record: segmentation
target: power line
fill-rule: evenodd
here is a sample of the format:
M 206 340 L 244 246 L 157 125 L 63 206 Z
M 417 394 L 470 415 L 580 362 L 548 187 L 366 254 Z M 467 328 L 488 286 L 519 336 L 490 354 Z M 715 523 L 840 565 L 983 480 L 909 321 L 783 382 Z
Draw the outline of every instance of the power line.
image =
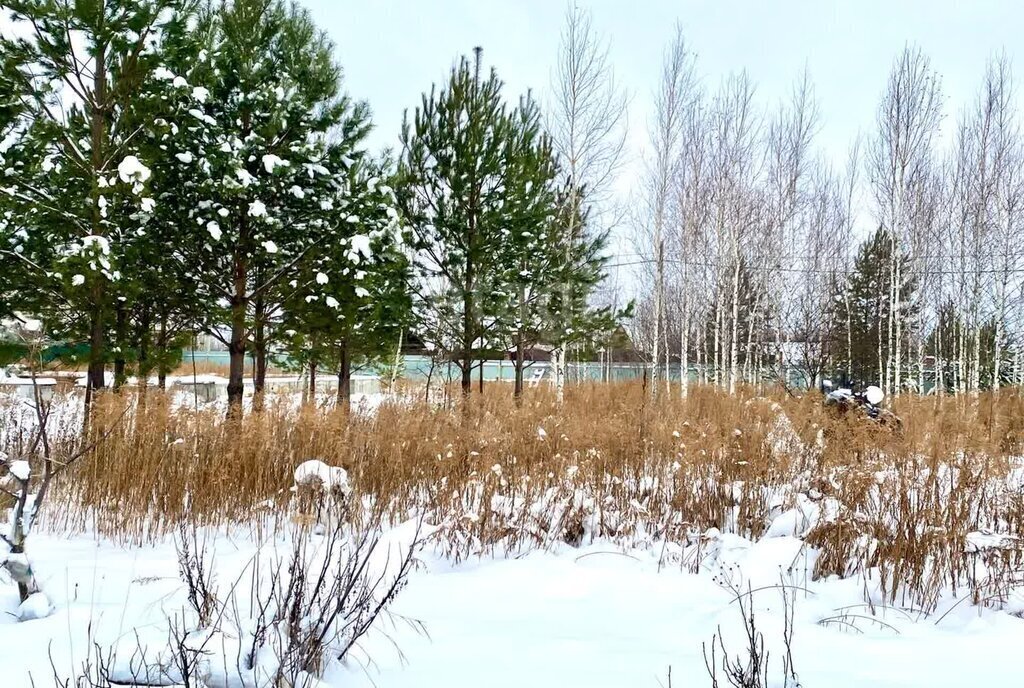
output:
M 917 270 L 911 269 L 907 272 L 916 276 L 962 276 L 978 274 L 1024 274 L 1024 267 L 1001 269 L 993 268 L 987 269 L 969 270 L 965 268 L 957 270 L 941 270 L 931 269 Z M 846 275 L 852 274 L 853 270 L 846 268 L 807 268 L 787 266 L 753 265 L 748 264 L 744 268 L 749 271 L 780 272 L 803 274 L 823 274 Z M 730 269 L 733 264 L 725 263 L 685 261 L 681 259 L 664 258 L 663 263 L 689 267 Z M 616 268 L 656 264 L 658 259 L 648 258 L 633 261 L 609 263 L 603 267 L 610 268 Z

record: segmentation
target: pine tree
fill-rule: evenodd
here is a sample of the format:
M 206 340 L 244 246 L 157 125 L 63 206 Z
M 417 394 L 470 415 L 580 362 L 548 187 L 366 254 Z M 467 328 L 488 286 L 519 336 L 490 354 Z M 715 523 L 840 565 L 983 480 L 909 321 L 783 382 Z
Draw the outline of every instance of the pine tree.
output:
M 388 163 L 368 160 L 349 169 L 348 215 L 342 218 L 338 235 L 293 283 L 293 293 L 283 306 L 283 317 L 279 326 L 290 358 L 309 368 L 313 390 L 317 368 L 327 367 L 336 373 L 338 382 L 338 405 L 346 409 L 350 406 L 352 372 L 355 367 L 370 364 L 394 353 L 393 345 L 410 321 L 412 306 L 409 288 L 411 263 L 402 250 L 405 239 L 396 209 L 393 189 L 388 183 Z
M 847 297 L 838 294 L 829 317 L 849 324 L 850 359 L 848 362 L 846 341 L 835 341 L 833 348 L 833 358 L 843 370 L 852 370 L 854 377 L 850 384 L 875 384 L 882 386 L 885 373 L 885 364 L 889 359 L 890 341 L 885 330 L 892 307 L 892 295 L 898 291 L 899 312 L 895 315 L 904 325 L 912 320 L 917 284 L 907 266 L 910 260 L 904 252 L 899 257 L 900 269 L 891 271 L 893 245 L 899 246 L 885 228 L 879 228 L 859 249 L 845 286 Z M 903 281 L 898 290 L 892 289 L 890 283 L 892 274 L 901 274 Z M 904 343 L 901 350 L 906 352 L 911 349 Z M 904 326 L 902 332 L 907 333 L 911 328 Z
M 25 249 L 22 243 L 27 237 L 25 217 L 16 211 L 19 204 L 10 202 L 10 191 L 0 190 L 0 273 L 5 276 L 0 282 L 0 320 L 12 317 L 29 290 L 32 266 L 23 255 Z M 22 102 L 18 74 L 13 64 L 0 64 L 0 142 L 16 138 L 24 126 Z M 8 169 L 6 157 L 0 151 L 0 170 Z
M 138 131 L 125 125 L 159 58 L 159 39 L 164 30 L 191 21 L 191 0 L 115 0 L 69 3 L 50 0 L 12 0 L 6 3 L 16 24 L 30 27 L 22 38 L 0 38 L 0 52 L 4 57 L 4 80 L 19 93 L 27 126 L 7 154 L 4 187 L 7 207 L 24 220 L 12 249 L 31 270 L 37 293 L 60 293 L 60 315 L 51 307 L 48 325 L 53 332 L 63 320 L 65 337 L 78 335 L 78 323 L 85 322 L 82 334 L 89 343 L 87 404 L 96 388 L 104 387 L 113 287 L 122 277 L 121 269 L 139 227 L 153 207 L 144 190 L 152 172 L 137 154 Z
M 523 389 L 525 348 L 538 343 L 557 343 L 563 346 L 579 345 L 611 331 L 622 315 L 609 308 L 594 308 L 589 302 L 594 290 L 603 278 L 607 233 L 589 234 L 586 216 L 578 204 L 570 201 L 571 189 L 553 190 L 554 162 L 545 141 L 521 154 L 532 173 L 522 175 L 531 181 L 523 196 L 531 212 L 523 213 L 521 225 L 511 229 L 505 247 L 508 270 L 507 280 L 512 286 L 511 312 L 502 320 L 507 323 L 515 352 L 514 362 L 515 374 L 514 395 L 520 399 Z
M 532 99 L 524 98 L 514 113 L 515 120 L 506 176 L 507 200 L 502 208 L 509 212 L 509 223 L 501 229 L 502 239 L 497 248 L 501 253 L 497 266 L 505 272 L 498 280 L 508 286 L 508 312 L 498 314 L 495 337 L 505 340 L 510 336 L 516 353 L 513 360 L 515 371 L 514 397 L 520 400 L 523 389 L 524 354 L 527 347 L 551 335 L 554 323 L 547 309 L 549 298 L 561 282 L 564 254 L 560 224 L 557 220 L 555 181 L 557 169 L 549 138 L 540 130 L 539 113 Z
M 524 281 L 512 277 L 517 274 L 537 275 L 542 260 L 529 254 L 546 216 L 553 213 L 550 202 L 553 167 L 549 144 L 541 142 L 534 105 L 527 99 L 511 110 L 501 98 L 502 84 L 494 71 L 482 77 L 479 48 L 474 63 L 464 58 L 453 70 L 447 85 L 424 96 L 410 123 L 407 116 L 403 131 L 403 157 L 400 168 L 399 200 L 404 214 L 415 234 L 418 264 L 425 276 L 420 309 L 437 346 L 458 360 L 463 394 L 470 394 L 474 364 L 509 332 L 509 314 L 525 301 L 520 292 Z
M 964 313 L 958 312 L 955 302 L 950 298 L 939 308 L 935 325 L 925 341 L 925 350 L 932 352 L 936 385 L 942 385 L 942 392 L 955 393 L 963 386 L 962 381 L 958 384 L 959 371 L 955 356 L 959 344 L 972 335 Z M 978 329 L 979 345 L 979 359 L 982 365 L 979 377 L 981 390 L 988 390 L 994 387 L 994 362 L 998 352 L 1002 359 L 999 367 L 1005 374 L 1000 381 L 1001 385 L 1011 382 L 1012 363 L 1014 342 L 1003 330 L 1001 346 L 996 346 L 999 330 L 995 318 L 991 318 Z
M 271 315 L 287 297 L 289 284 L 298 278 L 304 266 L 336 238 L 343 223 L 351 215 L 347 171 L 361 155 L 357 148 L 370 127 L 365 103 L 354 104 L 340 92 L 340 70 L 332 61 L 332 46 L 305 11 L 277 0 L 236 0 L 207 13 L 202 22 L 206 45 L 196 44 L 171 56 L 161 74 L 177 95 L 175 110 L 158 142 L 169 165 L 158 178 L 159 235 L 174 250 L 176 260 L 200 301 L 208 304 L 204 328 L 227 345 L 230 357 L 229 414 L 240 414 L 245 357 L 254 334 L 265 333 Z M 264 355 L 268 342 L 258 341 Z

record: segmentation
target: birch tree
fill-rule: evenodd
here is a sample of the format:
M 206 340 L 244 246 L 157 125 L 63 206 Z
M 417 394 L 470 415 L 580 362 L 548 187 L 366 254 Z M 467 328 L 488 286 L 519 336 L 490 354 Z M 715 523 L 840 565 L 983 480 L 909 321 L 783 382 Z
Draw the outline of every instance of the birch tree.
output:
M 561 186 L 565 189 L 568 206 L 564 211 L 569 220 L 564 229 L 568 239 L 564 243 L 567 252 L 584 230 L 577 219 L 587 216 L 598 232 L 604 229 L 611 203 L 611 187 L 622 164 L 625 144 L 627 95 L 617 82 L 609 52 L 609 44 L 593 29 L 591 13 L 572 3 L 566 11 L 558 58 L 551 85 L 553 96 L 547 112 L 547 129 L 560 163 Z M 559 336 L 553 351 L 556 393 L 559 404 L 564 398 L 567 356 L 566 336 Z M 561 328 L 563 332 L 572 326 L 567 320 Z M 562 288 L 568 293 L 574 289 L 571 284 Z
M 675 175 L 679 163 L 680 149 L 683 138 L 683 117 L 695 93 L 694 56 L 688 49 L 681 27 L 677 25 L 675 36 L 664 57 L 660 84 L 655 96 L 655 110 L 650 132 L 651 150 L 647 180 L 647 221 L 651 229 L 651 245 L 654 268 L 654 324 L 652 358 L 650 373 L 650 393 L 656 397 L 659 387 L 659 369 L 663 350 L 667 358 L 667 342 L 665 320 L 666 279 L 665 264 L 665 250 L 666 232 L 671 206 Z
M 992 194 L 992 221 L 990 257 L 987 263 L 992 269 L 992 301 L 994 325 L 994 349 L 992 358 L 991 385 L 993 390 L 999 390 L 1004 373 L 1004 342 L 1008 329 L 1011 303 L 1020 299 L 1020 282 L 1019 277 L 1023 249 L 1021 217 L 1024 197 L 1024 162 L 1012 71 L 1007 57 L 1004 52 L 991 61 L 986 71 L 984 91 L 987 95 L 986 100 L 991 103 L 993 163 L 996 169 Z
M 759 230 L 764 219 L 754 186 L 759 154 L 760 119 L 753 106 L 754 85 L 744 72 L 727 78 L 716 97 L 713 113 L 713 134 L 717 144 L 715 160 L 716 231 L 719 250 L 719 265 L 723 272 L 719 280 L 720 297 L 716 299 L 715 330 L 716 372 L 729 370 L 724 380 L 730 393 L 734 393 L 740 377 L 740 308 L 745 296 L 743 285 L 745 242 Z
M 903 311 L 900 300 L 906 278 L 902 271 L 904 263 L 899 258 L 902 248 L 913 231 L 909 221 L 908 209 L 912 187 L 930 167 L 942 114 L 941 80 L 928 59 L 919 49 L 907 47 L 896 60 L 877 113 L 877 132 L 869 156 L 869 176 L 874 194 L 878 219 L 887 229 L 892 246 L 890 251 L 889 308 L 885 310 L 889 316 L 885 327 L 886 347 L 879 342 L 878 352 L 887 351 L 887 360 L 880 362 L 880 386 L 898 393 L 902 387 L 904 344 L 903 320 L 896 315 Z
M 697 316 L 704 304 L 700 297 L 704 284 L 702 259 L 707 249 L 706 231 L 711 217 L 710 172 L 711 143 L 709 139 L 707 106 L 702 93 L 698 92 L 690 102 L 684 117 L 684 137 L 681 157 L 676 172 L 675 185 L 678 232 L 676 244 L 679 321 L 680 375 L 680 395 L 684 398 L 688 395 L 691 341 L 694 324 L 700 320 Z
M 792 329 L 787 321 L 800 306 L 795 302 L 801 291 L 801 280 L 811 291 L 818 292 L 820 286 L 808 270 L 820 270 L 827 239 L 818 235 L 832 219 L 828 187 L 831 181 L 821 178 L 816 179 L 817 222 L 804 215 L 802 224 L 797 221 L 811 195 L 806 188 L 813 165 L 811 158 L 811 144 L 820 122 L 809 73 L 806 67 L 793 86 L 791 95 L 768 125 L 766 148 L 766 217 L 765 234 L 758 253 L 762 256 L 761 265 L 768 269 L 761 272 L 762 276 L 772 275 L 769 280 L 764 280 L 756 306 L 759 311 L 771 305 L 775 311 L 775 355 L 780 376 L 786 369 L 786 354 L 787 334 Z M 803 271 L 790 270 L 796 265 Z

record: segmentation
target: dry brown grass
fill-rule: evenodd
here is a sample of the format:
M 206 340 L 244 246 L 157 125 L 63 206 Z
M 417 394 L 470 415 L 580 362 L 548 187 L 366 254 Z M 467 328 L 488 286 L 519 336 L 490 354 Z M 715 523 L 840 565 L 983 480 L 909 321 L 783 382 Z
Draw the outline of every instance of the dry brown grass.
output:
M 667 397 L 651 404 L 638 384 L 573 387 L 561 408 L 546 388 L 529 389 L 523 406 L 515 407 L 506 388 L 496 384 L 464 406 L 448 407 L 409 400 L 384 403 L 375 413 L 347 415 L 328 409 L 296 409 L 282 400 L 240 421 L 224 421 L 221 411 L 173 408 L 167 397 L 150 392 L 144 405 L 125 395 L 103 398 L 91 432 L 114 431 L 60 486 L 46 523 L 51 529 L 89 530 L 118 539 L 143 543 L 168 534 L 181 522 L 215 525 L 244 524 L 272 530 L 289 518 L 293 469 L 310 457 L 348 468 L 357 494 L 398 518 L 423 510 L 442 528 L 440 540 L 453 558 L 597 538 L 640 547 L 670 542 L 682 551 L 705 544 L 711 527 L 753 539 L 762 536 L 773 516 L 802 500 L 817 504 L 826 516 L 801 537 L 818 552 L 816 575 L 880 575 L 887 598 L 926 608 L 933 606 L 941 589 L 967 586 L 976 603 L 1000 598 L 1021 562 L 1017 536 L 1024 528 L 1024 501 L 1019 456 L 1024 450 L 1024 398 L 1014 392 L 970 398 L 900 398 L 893 409 L 904 418 L 903 432 L 891 432 L 855 417 L 835 418 L 823 407 L 819 395 L 762 397 L 747 389 L 732 397 L 714 388 L 695 388 L 686 400 Z M 984 529 L 1005 536 L 998 546 L 971 547 L 967 535 Z

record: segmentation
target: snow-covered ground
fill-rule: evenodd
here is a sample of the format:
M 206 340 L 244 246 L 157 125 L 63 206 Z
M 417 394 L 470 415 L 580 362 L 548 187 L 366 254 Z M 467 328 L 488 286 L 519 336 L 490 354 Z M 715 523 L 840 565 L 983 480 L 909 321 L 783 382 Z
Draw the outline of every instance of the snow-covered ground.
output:
M 703 572 L 696 574 L 658 565 L 659 552 L 619 552 L 601 543 L 578 550 L 567 546 L 506 558 L 473 560 L 454 566 L 426 550 L 392 610 L 407 619 L 385 621 L 363 642 L 358 656 L 373 658 L 328 671 L 325 686 L 407 687 L 634 687 L 668 685 L 669 666 L 674 686 L 709 686 L 701 649 L 721 625 L 729 652 L 743 652 L 741 614 L 732 589 L 752 590 L 757 627 L 764 632 L 777 685 L 781 686 L 783 603 L 777 584 L 782 574 L 794 599 L 793 660 L 801 685 L 833 688 L 875 686 L 1012 686 L 1020 675 L 1019 648 L 1024 646 L 1024 621 L 1004 611 L 983 610 L 949 597 L 927 618 L 904 610 L 865 607 L 865 583 L 858 579 L 810 582 L 808 558 L 798 539 L 783 536 L 751 543 L 734 536 L 723 536 Z M 167 637 L 167 618 L 186 607 L 174 543 L 127 549 L 86 538 L 64 539 L 40 535 L 32 542 L 32 561 L 56 609 L 48 618 L 16 623 L 17 595 L 13 585 L 0 585 L 0 663 L 4 688 L 53 685 L 53 667 L 65 677 L 87 660 L 91 642 L 130 656 L 138 647 Z M 221 590 L 235 586 L 259 549 L 249 537 L 236 533 L 211 540 Z M 280 541 L 262 544 L 262 552 L 287 545 Z M 878 597 L 870 582 L 866 587 L 868 599 Z M 250 684 L 229 679 L 224 687 Z M 425 634 L 406 621 L 422 622 Z
M 437 515 L 438 535 L 455 537 L 462 546 L 425 542 L 416 566 L 390 610 L 344 664 L 327 663 L 322 680 L 292 688 L 515 686 L 587 687 L 658 686 L 673 686 L 711 686 L 703 651 L 720 631 L 729 656 L 747 657 L 743 610 L 752 608 L 768 654 L 770 685 L 793 688 L 783 672 L 787 618 L 791 616 L 793 666 L 802 686 L 852 687 L 873 686 L 1015 686 L 1020 674 L 1017 650 L 1024 645 L 1024 590 L 1018 576 L 1000 578 L 1000 611 L 972 604 L 969 588 L 945 592 L 927 613 L 884 605 L 878 570 L 812 581 L 816 552 L 793 534 L 805 534 L 821 518 L 832 519 L 840 506 L 831 498 L 811 498 L 786 481 L 771 500 L 765 538 L 755 542 L 713 529 L 678 542 L 662 543 L 653 524 L 626 518 L 629 549 L 617 549 L 593 524 L 615 525 L 626 517 L 612 506 L 601 508 L 569 478 L 533 505 L 483 489 L 483 480 L 504 482 L 499 465 L 467 492 L 466 514 Z M 179 570 L 179 553 L 172 540 L 144 547 L 124 547 L 85 536 L 63 538 L 39 532 L 29 538 L 28 555 L 45 596 L 20 609 L 16 587 L 0 572 L 0 688 L 59 685 L 101 656 L 118 677 L 126 677 L 141 664 L 168 666 L 170 623 L 196 630 Z M 204 541 L 224 619 L 216 631 L 196 631 L 210 679 L 196 688 L 284 688 L 259 681 L 254 670 L 238 671 L 240 648 L 253 645 L 251 574 L 258 560 L 264 577 L 275 567 L 286 572 L 292 536 L 258 541 L 250 530 L 237 526 L 230 533 L 209 531 Z M 456 564 L 440 553 L 473 551 L 479 546 L 455 527 L 484 513 L 501 524 L 546 536 L 524 541 L 538 550 L 469 558 Z M 295 481 L 303 486 L 313 477 L 338 488 L 336 498 L 349 496 L 343 470 L 313 461 L 298 467 Z M 581 515 L 586 545 L 577 549 L 563 542 L 562 517 L 571 504 Z M 966 536 L 967 552 L 1005 547 L 1004 536 L 977 531 Z M 7 400 L 9 430 L 33 425 L 22 399 Z M 80 404 L 57 403 L 56 427 L 79 425 Z M 768 440 L 780 446 L 797 441 L 782 415 Z M 386 542 L 407 542 L 408 523 L 387 532 Z M 356 405 L 371 413 L 382 396 L 361 396 Z M 389 549 L 369 567 L 393 571 Z M 1019 476 L 1001 481 L 1007 494 L 1018 492 Z M 307 535 L 313 550 L 324 547 L 325 535 Z M 154 685 L 175 685 L 172 670 Z M 649 504 L 630 504 L 630 513 L 645 513 Z

